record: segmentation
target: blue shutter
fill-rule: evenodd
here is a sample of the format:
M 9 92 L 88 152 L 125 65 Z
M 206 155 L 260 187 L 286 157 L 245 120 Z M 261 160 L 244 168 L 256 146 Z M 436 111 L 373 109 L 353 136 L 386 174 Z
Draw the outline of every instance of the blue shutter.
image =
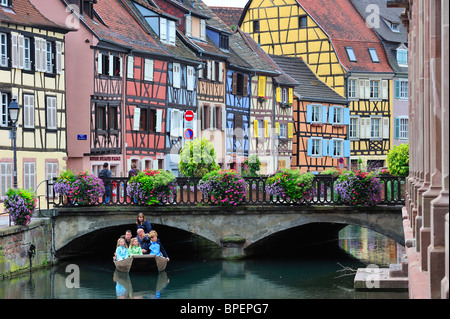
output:
M 312 139 L 308 139 L 307 142 L 307 156 L 311 156 L 312 154 Z
M 344 118 L 343 119 L 343 124 L 345 125 L 349 125 L 350 123 L 350 109 L 348 108 L 344 108 L 343 111 Z
M 335 107 L 331 106 L 329 108 L 329 123 L 332 124 L 334 123 L 334 108 Z
M 395 98 L 399 99 L 400 97 L 400 83 L 402 83 L 398 80 L 395 80 Z
M 322 156 L 326 156 L 328 155 L 327 148 L 327 141 L 326 139 L 322 139 Z M 331 140 L 330 141 L 331 143 Z
M 333 155 L 334 157 L 334 140 L 330 139 L 328 143 L 328 156 L 332 157 Z
M 399 118 L 395 118 L 394 121 L 395 122 L 394 127 L 394 137 L 395 139 L 399 139 L 400 135 L 400 120 Z
M 350 140 L 344 140 L 344 157 L 350 157 L 350 149 L 351 147 Z
M 322 108 L 322 123 L 327 123 L 327 106 L 323 105 Z
M 307 105 L 307 116 L 306 121 L 307 123 L 311 123 L 312 121 L 312 105 Z
M 166 126 L 165 130 L 168 134 L 171 130 L 171 116 L 172 108 L 168 108 L 166 112 Z

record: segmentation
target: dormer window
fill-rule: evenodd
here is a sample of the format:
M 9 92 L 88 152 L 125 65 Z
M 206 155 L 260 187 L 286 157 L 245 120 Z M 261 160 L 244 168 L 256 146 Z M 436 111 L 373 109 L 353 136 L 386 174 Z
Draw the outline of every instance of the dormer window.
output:
M 229 49 L 229 37 L 226 35 L 221 34 L 219 38 L 219 48 L 223 50 L 228 51 Z
M 175 45 L 176 30 L 175 27 L 175 21 L 166 19 L 167 18 L 160 17 L 160 31 L 159 29 L 160 40 L 164 43 L 168 44 Z
M 393 32 L 399 33 L 400 32 L 400 28 L 398 27 L 400 27 L 399 23 L 392 22 L 387 20 L 383 18 L 383 20 L 391 30 Z
M 0 6 L 9 7 L 13 6 L 12 5 L 12 0 L 0 0 Z
M 196 17 L 189 14 L 185 16 L 185 32 L 186 36 L 195 38 L 200 39 L 204 41 L 206 41 L 206 21 L 197 17 Z
M 352 47 L 346 47 L 346 51 L 349 59 L 351 63 L 352 62 L 357 62 L 357 60 L 354 52 Z
M 397 62 L 400 66 L 405 67 L 409 66 L 408 65 L 408 51 L 406 47 L 407 46 L 401 45 L 397 50 L 397 55 L 396 53 L 397 58 Z
M 372 60 L 372 62 L 377 63 L 379 63 L 380 62 L 375 48 L 369 48 L 369 52 Z

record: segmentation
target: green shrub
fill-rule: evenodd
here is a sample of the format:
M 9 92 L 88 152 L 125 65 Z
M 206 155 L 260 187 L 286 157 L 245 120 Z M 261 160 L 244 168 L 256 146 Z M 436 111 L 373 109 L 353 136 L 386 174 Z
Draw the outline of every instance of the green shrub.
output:
M 268 178 L 266 182 L 266 192 L 270 195 L 278 196 L 287 201 L 300 202 L 307 199 L 311 196 L 311 187 L 314 176 L 312 173 L 301 173 L 300 170 L 279 170 L 275 175 Z
M 213 143 L 207 141 L 205 137 L 201 139 L 196 139 L 192 141 L 188 142 L 184 145 L 180 155 L 179 168 L 180 173 L 187 177 L 201 177 L 210 172 L 219 169 L 219 165 L 215 162 L 216 160 L 216 154 Z
M 405 176 L 409 174 L 409 143 L 405 144 L 402 144 L 395 146 L 388 152 L 387 159 L 389 173 L 395 176 Z

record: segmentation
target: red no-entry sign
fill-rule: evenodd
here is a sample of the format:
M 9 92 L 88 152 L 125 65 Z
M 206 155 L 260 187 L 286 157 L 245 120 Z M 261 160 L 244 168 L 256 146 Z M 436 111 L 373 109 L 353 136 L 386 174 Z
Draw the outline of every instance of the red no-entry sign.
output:
M 185 120 L 188 121 L 192 121 L 194 119 L 194 115 L 193 111 L 189 110 L 187 112 L 186 110 L 185 116 Z

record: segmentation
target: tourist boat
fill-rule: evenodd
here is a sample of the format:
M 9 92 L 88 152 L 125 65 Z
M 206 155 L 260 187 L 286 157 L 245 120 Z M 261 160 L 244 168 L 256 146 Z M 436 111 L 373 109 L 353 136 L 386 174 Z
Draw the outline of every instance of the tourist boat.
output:
M 163 257 L 152 255 L 132 255 L 134 256 L 118 261 L 114 261 L 117 270 L 121 272 L 141 272 L 164 271 L 166 267 L 167 263 L 167 259 Z

